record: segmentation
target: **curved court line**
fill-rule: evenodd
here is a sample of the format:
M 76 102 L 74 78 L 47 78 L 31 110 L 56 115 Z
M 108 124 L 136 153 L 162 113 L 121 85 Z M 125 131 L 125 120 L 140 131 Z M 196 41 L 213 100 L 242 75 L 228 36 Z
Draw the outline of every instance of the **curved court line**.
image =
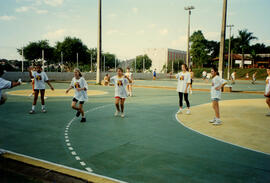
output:
M 89 172 L 93 172 L 93 170 L 89 167 L 87 165 L 81 158 L 78 154 L 74 149 L 72 146 L 72 145 L 69 138 L 69 131 L 70 127 L 75 120 L 77 118 L 75 117 L 71 119 L 66 126 L 64 133 L 64 137 L 66 144 L 66 145 L 72 156 L 74 156 L 75 160 L 79 162 L 83 169 L 84 169 Z M 105 105 L 97 107 L 90 109 L 89 110 L 85 112 L 85 114 L 89 112 L 90 112 L 107 107 L 108 106 L 112 105 L 113 104 L 108 104 L 106 105 Z
M 207 137 L 215 140 L 218 141 L 225 143 L 241 148 L 251 151 L 264 154 L 265 155 L 266 155 L 270 156 L 270 154 L 268 153 L 267 153 L 260 151 L 249 148 L 235 144 L 228 142 L 225 141 L 211 136 L 204 134 L 185 125 L 178 119 L 177 114 L 176 112 L 175 114 L 175 118 L 181 125 L 190 130 L 194 132 Z

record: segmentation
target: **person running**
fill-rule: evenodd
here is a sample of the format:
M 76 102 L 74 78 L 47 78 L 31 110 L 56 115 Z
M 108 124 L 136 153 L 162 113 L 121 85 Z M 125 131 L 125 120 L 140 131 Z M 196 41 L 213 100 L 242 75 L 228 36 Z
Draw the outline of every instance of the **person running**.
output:
M 157 76 L 156 72 L 156 68 L 153 73 L 153 80 L 156 80 L 156 76 Z
M 126 71 L 125 76 L 127 76 L 132 82 L 130 83 L 128 83 L 127 88 L 128 92 L 128 96 L 132 96 L 132 90 L 133 79 L 133 75 L 130 71 L 130 69 L 131 68 L 127 67 L 127 73 Z
M 221 125 L 222 123 L 222 121 L 220 119 L 219 102 L 221 98 L 221 91 L 222 87 L 223 87 L 227 84 L 226 80 L 222 79 L 219 75 L 218 70 L 216 67 L 214 67 L 211 69 L 212 79 L 211 94 L 212 106 L 214 110 L 215 114 L 215 115 L 214 119 L 208 121 L 214 125 Z
M 7 99 L 6 94 L 1 92 L 3 91 L 1 90 L 5 89 L 9 89 L 15 87 L 19 85 L 21 85 L 22 81 L 21 83 L 21 79 L 20 78 L 17 82 L 13 82 L 3 79 L 2 76 L 5 72 L 1 64 L 0 66 L 0 105 L 4 104 Z
M 179 96 L 179 109 L 177 113 L 182 113 L 183 109 L 183 95 L 185 100 L 187 108 L 186 114 L 191 114 L 190 109 L 190 103 L 188 99 L 188 94 L 190 90 L 189 87 L 190 89 L 191 80 L 191 76 L 187 69 L 188 69 L 187 65 L 186 64 L 182 64 L 181 69 L 182 67 L 182 72 L 178 73 L 176 76 L 176 77 L 178 81 L 177 87 L 177 91 Z
M 77 111 L 76 116 L 77 117 L 82 116 L 81 121 L 82 122 L 86 122 L 86 119 L 84 111 L 83 106 L 86 101 L 88 101 L 88 94 L 87 96 L 88 85 L 85 79 L 83 78 L 81 73 L 79 69 L 75 67 L 74 72 L 74 76 L 71 82 L 70 87 L 66 90 L 66 94 L 73 88 L 75 92 L 74 97 L 73 96 L 71 107 L 75 110 Z M 79 101 L 79 105 L 78 107 L 76 106 Z
M 52 85 L 50 83 L 48 77 L 46 73 L 42 71 L 42 69 L 41 65 L 38 64 L 35 69 L 36 70 L 32 72 L 31 68 L 29 68 L 29 72 L 30 78 L 33 78 L 34 80 L 35 85 L 34 88 L 35 93 L 34 94 L 34 98 L 32 106 L 32 108 L 29 113 L 32 114 L 36 113 L 35 112 L 35 108 L 37 101 L 39 93 L 40 93 L 42 108 L 42 112 L 45 113 L 46 113 L 45 104 L 44 96 L 45 94 L 45 83 L 47 83 L 48 84 L 52 91 L 54 91 L 54 89 Z
M 236 76 L 236 71 L 234 71 L 231 75 L 232 84 L 235 84 Z
M 256 81 L 257 70 L 254 74 L 253 72 L 252 79 L 252 84 L 254 85 Z
M 128 96 L 127 93 L 126 88 L 128 84 L 128 83 L 132 83 L 132 82 L 128 77 L 123 74 L 123 70 L 122 68 L 118 68 L 117 71 L 117 75 L 112 77 L 110 81 L 114 84 L 115 88 L 115 103 L 116 109 L 115 116 L 119 116 L 120 112 L 120 107 L 121 105 L 121 117 L 123 118 L 125 117 L 124 110 L 124 106 L 125 100 Z M 119 104 L 120 102 L 120 105 Z
M 266 79 L 266 83 L 265 92 L 264 96 L 266 97 L 266 103 L 268 106 L 270 110 L 270 67 L 267 69 L 267 73 L 268 75 Z M 269 110 L 269 113 L 266 114 L 266 116 L 270 116 L 270 112 Z
M 190 94 L 192 94 L 192 87 L 194 75 L 194 71 L 193 73 L 192 68 L 190 68 L 189 71 L 191 79 L 190 88 Z

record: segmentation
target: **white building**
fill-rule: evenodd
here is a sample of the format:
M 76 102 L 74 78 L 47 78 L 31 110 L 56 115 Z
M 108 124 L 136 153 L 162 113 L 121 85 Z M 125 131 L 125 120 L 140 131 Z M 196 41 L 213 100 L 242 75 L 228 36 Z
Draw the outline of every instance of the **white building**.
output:
M 157 73 L 164 72 L 166 71 L 162 70 L 164 65 L 168 65 L 168 63 L 174 61 L 178 59 L 182 59 L 185 63 L 186 53 L 185 51 L 184 51 L 166 48 L 148 48 L 144 50 L 144 54 L 148 55 L 148 57 L 152 60 L 152 64 L 151 69 L 152 70 L 156 69 Z

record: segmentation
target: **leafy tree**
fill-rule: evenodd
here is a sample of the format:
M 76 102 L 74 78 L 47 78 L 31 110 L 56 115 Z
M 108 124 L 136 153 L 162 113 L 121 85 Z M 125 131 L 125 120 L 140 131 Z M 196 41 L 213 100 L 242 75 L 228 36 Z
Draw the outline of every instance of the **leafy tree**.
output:
M 104 63 L 104 55 L 105 57 L 105 69 L 107 70 L 115 68 L 115 60 L 116 62 L 116 68 L 119 64 L 119 61 L 114 59 L 116 59 L 116 56 L 114 54 L 108 53 L 104 53 L 102 57 L 102 63 Z
M 61 51 L 63 54 L 63 58 L 64 62 L 66 62 L 69 67 L 76 65 L 77 61 L 77 52 L 79 58 L 78 60 L 80 65 L 83 64 L 89 64 L 90 66 L 90 54 L 88 49 L 86 45 L 84 45 L 82 41 L 78 38 L 74 37 L 75 38 L 70 37 L 66 37 L 63 42 L 57 42 L 55 48 L 56 46 L 56 53 L 58 61 L 60 61 L 61 57 Z
M 238 33 L 238 44 L 241 50 L 242 58 L 242 68 L 244 65 L 244 55 L 245 51 L 247 51 L 248 50 L 250 46 L 250 42 L 255 39 L 257 39 L 257 37 L 253 36 L 253 33 L 252 32 L 248 32 L 248 30 L 246 29 L 242 30 L 239 30 Z
M 184 60 L 180 59 L 175 59 L 177 60 L 171 61 L 169 62 L 167 68 L 167 72 L 171 72 L 172 70 L 172 63 L 173 65 L 173 70 L 174 72 L 178 72 L 181 71 L 181 65 L 184 64 Z
M 42 50 L 44 50 L 44 59 L 49 63 L 54 63 L 55 57 L 54 52 L 55 54 L 55 49 L 49 45 L 49 41 L 47 40 L 42 40 L 35 42 L 31 42 L 26 46 L 22 48 L 17 50 L 20 55 L 22 55 L 22 49 L 23 49 L 24 54 L 24 58 L 29 61 L 35 61 L 39 59 L 42 59 Z
M 219 56 L 219 50 L 220 46 L 219 42 L 215 41 L 207 41 L 206 44 L 207 49 L 209 56 L 210 54 L 211 59 L 215 58 Z
M 141 55 L 136 57 L 136 70 L 143 71 L 143 61 L 144 59 L 145 70 L 151 69 L 150 68 L 152 65 L 152 60 L 145 54 L 146 55 Z M 132 66 L 135 70 L 135 61 L 132 62 Z
M 210 52 L 208 47 L 207 46 L 207 41 L 204 36 L 202 32 L 202 31 L 198 30 L 200 31 L 195 31 L 190 38 L 191 44 L 191 48 L 190 52 L 192 57 L 192 61 L 194 65 L 199 66 L 199 67 L 206 63 L 209 59 L 209 54 Z

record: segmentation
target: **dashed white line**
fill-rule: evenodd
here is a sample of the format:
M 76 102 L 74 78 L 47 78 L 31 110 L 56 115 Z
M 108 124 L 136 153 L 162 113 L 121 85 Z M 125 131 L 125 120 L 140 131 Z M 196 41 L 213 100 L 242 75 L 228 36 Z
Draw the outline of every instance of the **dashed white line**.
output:
M 80 162 L 80 163 L 82 166 L 86 166 L 86 163 L 84 162 Z
M 72 150 L 70 151 L 75 150 L 71 147 L 69 147 L 69 150 Z
M 72 155 L 76 155 L 78 154 L 74 151 L 72 151 L 71 153 Z
M 80 157 L 79 156 L 75 156 L 76 161 L 77 160 L 80 160 Z
M 90 167 L 86 167 L 88 168 L 84 168 L 89 172 L 92 172 L 93 171 Z

